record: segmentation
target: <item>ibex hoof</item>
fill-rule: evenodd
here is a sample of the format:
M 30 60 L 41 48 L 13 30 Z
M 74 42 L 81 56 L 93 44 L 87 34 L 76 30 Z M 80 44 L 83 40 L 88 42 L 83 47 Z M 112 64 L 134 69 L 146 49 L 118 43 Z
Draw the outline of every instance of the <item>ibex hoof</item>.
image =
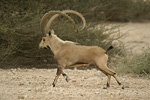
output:
M 66 81 L 69 82 L 70 81 L 69 77 L 66 77 Z
M 124 85 L 122 85 L 121 88 L 124 89 Z
M 52 84 L 54 88 L 55 86 L 54 82 L 53 84 Z
M 107 87 L 103 87 L 103 89 L 107 89 Z

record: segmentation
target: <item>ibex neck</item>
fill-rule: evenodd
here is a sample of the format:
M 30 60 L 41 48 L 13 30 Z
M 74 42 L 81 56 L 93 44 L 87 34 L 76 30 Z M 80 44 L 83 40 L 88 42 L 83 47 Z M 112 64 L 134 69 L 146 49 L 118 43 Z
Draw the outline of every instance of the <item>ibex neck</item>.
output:
M 62 46 L 62 45 L 66 42 L 62 40 L 55 35 L 53 35 L 50 41 L 50 47 L 52 51 L 54 54 L 54 56 L 57 52 Z

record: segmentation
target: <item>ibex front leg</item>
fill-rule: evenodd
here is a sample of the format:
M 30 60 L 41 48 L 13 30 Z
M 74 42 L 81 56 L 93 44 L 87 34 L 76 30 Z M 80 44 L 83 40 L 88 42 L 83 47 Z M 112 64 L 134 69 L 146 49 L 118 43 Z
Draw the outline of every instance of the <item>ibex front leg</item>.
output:
M 67 66 L 64 68 L 74 67 L 85 66 L 89 66 L 89 64 L 74 64 L 76 65 Z M 67 74 L 62 71 L 62 74 L 65 78 L 68 83 L 70 79 L 69 78 Z
M 67 74 L 63 72 L 62 73 L 62 74 L 65 78 L 68 83 L 70 79 L 69 78 Z
M 54 88 L 56 84 L 59 77 L 62 73 L 63 69 L 63 67 L 59 66 L 58 65 L 56 76 L 52 85 L 53 85 Z

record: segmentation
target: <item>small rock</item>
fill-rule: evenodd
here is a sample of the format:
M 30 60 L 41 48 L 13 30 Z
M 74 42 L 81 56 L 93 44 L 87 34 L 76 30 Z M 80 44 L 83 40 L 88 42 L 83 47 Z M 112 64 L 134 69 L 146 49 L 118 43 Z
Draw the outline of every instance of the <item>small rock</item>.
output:
M 83 94 L 80 94 L 80 96 L 83 96 Z
M 95 94 L 99 94 L 101 92 L 95 92 Z
M 23 86 L 25 84 L 23 83 L 19 83 L 19 86 Z
M 129 88 L 129 86 L 125 86 L 125 88 Z
M 78 82 L 76 80 L 72 80 L 72 82 Z
M 28 84 L 31 84 L 31 82 L 28 82 Z
M 28 88 L 27 91 L 31 91 L 31 88 Z
M 25 97 L 21 95 L 20 96 L 19 94 L 18 99 L 24 99 Z

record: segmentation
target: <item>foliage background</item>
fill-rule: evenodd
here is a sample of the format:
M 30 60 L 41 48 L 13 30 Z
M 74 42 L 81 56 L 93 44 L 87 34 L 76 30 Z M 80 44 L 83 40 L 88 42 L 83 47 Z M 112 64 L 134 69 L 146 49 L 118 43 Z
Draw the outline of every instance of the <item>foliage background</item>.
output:
M 51 10 L 59 10 L 70 9 L 75 10 L 83 14 L 86 19 L 88 24 L 86 29 L 82 31 L 77 33 L 73 32 L 71 24 L 67 21 L 63 20 L 63 18 L 59 18 L 53 25 L 57 35 L 64 40 L 70 40 L 81 44 L 88 45 L 96 45 L 100 46 L 105 49 L 109 47 L 112 43 L 112 41 L 117 39 L 121 37 L 120 32 L 115 30 L 119 27 L 117 26 L 113 26 L 110 28 L 103 24 L 105 22 L 133 22 L 137 21 L 142 22 L 150 20 L 150 1 L 136 0 L 88 0 L 90 1 L 84 0 L 31 0 L 1 0 L 0 3 L 0 60 L 1 68 L 3 67 L 5 68 L 10 66 L 13 67 L 22 67 L 25 65 L 29 68 L 36 65 L 37 67 L 44 64 L 45 67 L 48 63 L 55 64 L 55 62 L 53 59 L 53 54 L 48 50 L 39 50 L 38 45 L 42 37 L 39 24 L 42 17 L 45 13 Z M 120 46 L 114 50 L 116 52 L 110 52 L 113 56 L 113 53 L 122 56 L 126 56 L 123 52 L 123 46 Z M 117 38 L 110 37 L 110 35 L 115 33 L 119 34 Z M 99 30 L 94 29 L 96 24 L 101 24 L 101 25 Z M 79 19 L 75 18 L 79 26 L 81 25 Z

